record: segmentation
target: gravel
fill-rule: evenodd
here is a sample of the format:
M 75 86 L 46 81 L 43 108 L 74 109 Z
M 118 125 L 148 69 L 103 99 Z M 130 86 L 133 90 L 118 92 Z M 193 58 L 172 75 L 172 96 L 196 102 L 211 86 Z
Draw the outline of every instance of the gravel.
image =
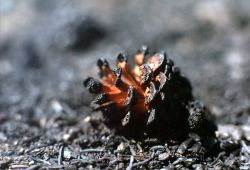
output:
M 6 0 L 1 2 L 0 10 L 1 21 L 0 28 L 0 169 L 141 169 L 249 169 L 250 163 L 250 111 L 249 68 L 250 2 L 246 0 L 236 1 L 230 0 L 197 2 L 193 0 L 187 2 L 183 0 L 178 3 L 173 0 L 167 2 L 137 1 L 120 1 L 110 0 L 104 4 L 97 1 L 68 1 L 32 0 L 22 1 Z M 88 76 L 97 77 L 96 59 L 103 56 L 114 63 L 116 54 L 126 51 L 130 57 L 144 43 L 153 49 L 166 50 L 169 55 L 181 69 L 183 74 L 190 79 L 195 97 L 203 101 L 212 114 L 211 117 L 217 125 L 216 137 L 201 139 L 195 134 L 189 134 L 188 138 L 182 141 L 176 141 L 170 140 L 162 141 L 153 138 L 137 141 L 116 135 L 102 123 L 101 113 L 90 110 L 89 104 L 93 97 L 89 95 L 82 85 L 82 80 Z

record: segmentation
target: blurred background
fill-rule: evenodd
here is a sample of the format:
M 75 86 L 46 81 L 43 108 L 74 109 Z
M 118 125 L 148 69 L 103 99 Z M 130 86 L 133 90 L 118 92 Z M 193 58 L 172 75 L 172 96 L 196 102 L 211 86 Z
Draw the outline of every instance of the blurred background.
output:
M 192 83 L 195 96 L 203 102 L 218 117 L 229 114 L 238 114 L 242 112 L 248 112 L 250 108 L 250 66 L 250 1 L 246 0 L 206 0 L 202 1 L 192 0 L 188 1 L 184 0 L 152 1 L 127 0 L 89 1 L 76 0 L 72 1 L 64 0 L 0 0 L 0 112 L 16 119 L 25 119 L 25 114 L 27 119 L 33 118 L 37 120 L 48 110 L 48 106 L 60 110 L 57 100 L 64 102 L 70 109 L 79 110 L 88 105 L 90 99 L 88 94 L 82 86 L 83 79 L 90 75 L 98 78 L 96 63 L 97 58 L 104 57 L 114 63 L 118 52 L 124 52 L 129 55 L 131 62 L 134 53 L 143 45 L 148 45 L 152 51 L 159 50 L 165 50 L 168 54 L 182 70 L 182 74 L 188 77 Z

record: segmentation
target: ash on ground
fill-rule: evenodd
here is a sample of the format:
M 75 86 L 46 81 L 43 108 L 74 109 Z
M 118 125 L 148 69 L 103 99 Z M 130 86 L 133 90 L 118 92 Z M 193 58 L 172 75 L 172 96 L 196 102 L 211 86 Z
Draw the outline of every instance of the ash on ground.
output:
M 246 0 L 236 1 L 231 0 L 213 1 L 208 0 L 200 2 L 193 0 L 187 2 L 183 0 L 177 2 L 173 0 L 165 2 L 141 1 L 124 1 L 110 0 L 104 4 L 97 1 L 68 1 L 32 0 L 22 1 L 6 0 L 0 2 L 0 132 L 0 169 L 137 169 L 169 169 L 173 168 L 180 169 L 249 169 L 250 163 L 250 92 L 249 88 L 250 76 L 249 66 L 250 62 L 250 2 Z M 89 75 L 95 77 L 98 71 L 94 66 L 97 58 L 105 56 L 109 61 L 115 62 L 116 53 L 128 51 L 133 54 L 141 44 L 146 44 L 155 49 L 166 50 L 180 68 L 185 76 L 189 78 L 194 90 L 194 96 L 204 102 L 212 113 L 212 117 L 218 126 L 215 138 L 208 138 L 207 142 L 210 147 L 204 147 L 196 134 L 190 134 L 186 140 L 180 142 L 172 141 L 161 142 L 156 139 L 146 139 L 142 141 L 129 140 L 120 136 L 116 136 L 101 123 L 100 113 L 93 113 L 89 107 L 92 97 L 82 88 L 82 80 Z

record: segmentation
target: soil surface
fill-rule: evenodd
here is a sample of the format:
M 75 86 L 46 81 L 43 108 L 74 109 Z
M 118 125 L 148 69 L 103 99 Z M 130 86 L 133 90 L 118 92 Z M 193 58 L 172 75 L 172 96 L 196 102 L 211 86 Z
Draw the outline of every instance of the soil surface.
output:
M 246 0 L 196 1 L 174 0 L 166 1 L 134 1 L 110 0 L 102 3 L 98 1 L 34 0 L 19 1 L 11 0 L 0 0 L 0 169 L 129 169 L 249 169 L 250 165 L 250 56 L 250 1 Z M 144 44 L 149 46 L 153 50 L 165 50 L 186 77 L 188 77 L 193 87 L 194 96 L 205 104 L 212 114 L 212 118 L 217 125 L 216 138 L 207 138 L 204 143 L 196 134 L 190 134 L 185 141 L 160 141 L 156 139 L 147 139 L 139 141 L 118 136 L 108 129 L 102 122 L 102 116 L 100 112 L 93 112 L 88 105 L 93 98 L 83 87 L 82 82 L 87 76 L 98 77 L 97 58 L 104 57 L 114 63 L 118 52 L 124 52 L 130 56 L 129 60 L 132 61 L 132 55 Z

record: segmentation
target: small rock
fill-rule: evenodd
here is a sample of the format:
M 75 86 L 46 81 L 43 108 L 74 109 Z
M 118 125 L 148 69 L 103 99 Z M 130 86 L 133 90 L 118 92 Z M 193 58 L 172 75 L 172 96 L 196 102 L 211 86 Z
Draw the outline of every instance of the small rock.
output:
M 70 151 L 66 149 L 63 154 L 64 158 L 69 159 L 71 158 L 71 152 Z
M 61 113 L 63 111 L 63 107 L 62 106 L 59 102 L 60 101 L 54 100 L 53 100 L 51 104 L 52 109 L 57 113 Z
M 89 117 L 88 115 L 84 120 L 84 122 L 88 123 L 91 119 L 90 115 Z
M 237 141 L 241 140 L 243 136 L 243 132 L 241 128 L 239 126 L 231 125 L 218 125 L 218 131 L 216 132 L 216 136 L 218 137 L 227 138 L 231 136 L 233 140 Z
M 181 143 L 182 144 L 178 147 L 177 152 L 178 153 L 182 155 L 183 154 L 184 154 L 191 145 L 193 143 L 193 139 L 192 138 L 188 138 L 188 139 Z
M 35 162 L 32 160 L 27 164 L 31 166 L 32 164 L 33 166 Z
M 47 123 L 47 118 L 43 116 L 40 120 L 39 123 L 39 124 L 41 128 L 45 128 Z
M 68 134 L 64 134 L 63 137 L 64 142 L 65 141 L 68 141 L 70 139 L 71 135 L 67 133 Z
M 170 158 L 170 154 L 166 152 L 165 152 L 161 154 L 159 154 L 158 159 L 160 161 L 164 161 L 169 159 Z
M 197 142 L 201 141 L 201 139 L 199 135 L 195 133 L 189 133 L 189 137 L 193 139 L 193 140 Z
M 124 142 L 122 142 L 118 145 L 117 150 L 119 152 L 124 151 L 127 146 Z

